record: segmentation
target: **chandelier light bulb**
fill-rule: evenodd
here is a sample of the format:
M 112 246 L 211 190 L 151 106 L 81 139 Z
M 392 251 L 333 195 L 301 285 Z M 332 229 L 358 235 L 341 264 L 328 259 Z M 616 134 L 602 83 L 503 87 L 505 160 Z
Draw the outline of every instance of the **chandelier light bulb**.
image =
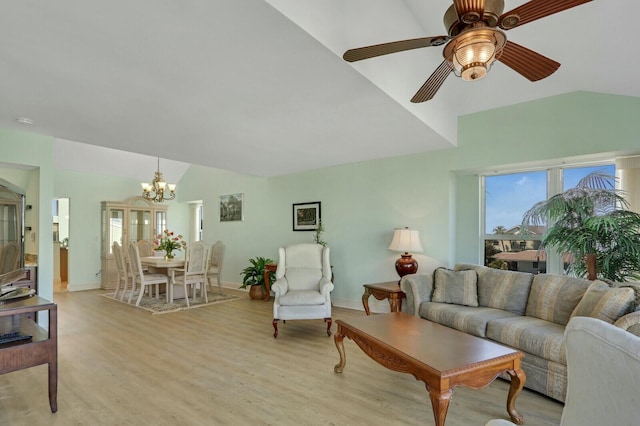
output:
M 169 184 L 164 180 L 159 168 L 159 157 L 158 160 L 158 166 L 157 170 L 154 174 L 154 178 L 151 184 L 147 183 L 141 183 L 142 188 L 143 190 L 142 197 L 156 203 L 160 203 L 166 200 L 173 200 L 175 197 L 175 184 Z M 169 194 L 165 196 L 165 191 L 168 185 L 169 190 Z

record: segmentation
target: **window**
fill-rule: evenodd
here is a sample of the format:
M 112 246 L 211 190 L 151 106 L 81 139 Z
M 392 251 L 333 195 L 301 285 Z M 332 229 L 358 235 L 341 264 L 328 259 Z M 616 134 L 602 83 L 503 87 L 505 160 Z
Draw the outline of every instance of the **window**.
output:
M 489 176 L 484 176 L 484 239 L 484 264 L 498 269 L 525 270 L 531 272 L 542 272 L 537 265 L 534 270 L 533 263 L 542 263 L 540 257 L 545 255 L 538 252 L 541 235 L 545 232 L 543 227 L 536 228 L 530 227 L 526 234 L 522 232 L 521 223 L 523 214 L 535 203 L 547 197 L 547 171 L 532 171 L 528 172 Z
M 485 266 L 536 273 L 544 273 L 549 268 L 552 273 L 562 273 L 573 259 L 569 256 L 551 255 L 552 259 L 547 259 L 547 253 L 543 250 L 539 250 L 542 237 L 547 228 L 546 224 L 539 226 L 529 226 L 526 230 L 521 228 L 522 215 L 536 203 L 564 190 L 575 187 L 579 180 L 590 173 L 596 171 L 615 176 L 615 167 L 612 163 L 578 167 L 551 168 L 547 170 L 532 171 L 494 175 L 481 176 L 483 212 L 482 242 Z
M 202 204 L 200 204 L 197 209 L 197 240 L 199 241 L 203 240 L 203 217 L 204 213 Z

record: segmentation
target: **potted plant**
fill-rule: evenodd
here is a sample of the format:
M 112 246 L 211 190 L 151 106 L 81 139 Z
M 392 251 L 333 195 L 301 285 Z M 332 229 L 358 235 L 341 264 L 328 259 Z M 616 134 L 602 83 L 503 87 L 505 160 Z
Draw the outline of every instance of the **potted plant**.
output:
M 245 288 L 250 285 L 250 297 L 255 300 L 264 299 L 266 294 L 266 289 L 264 276 L 266 265 L 274 263 L 274 261 L 270 259 L 262 257 L 257 257 L 249 260 L 251 265 L 243 269 L 241 273 L 243 277 L 243 282 L 240 288 Z M 269 278 L 271 282 L 275 282 L 275 273 L 271 271 L 269 273 Z
M 640 278 L 640 214 L 627 210 L 628 204 L 624 197 L 615 189 L 615 178 L 595 171 L 581 179 L 575 188 L 569 189 L 546 200 L 537 203 L 523 215 L 523 230 L 528 225 L 542 225 L 548 220 L 550 224 L 542 239 L 541 247 L 551 247 L 562 253 L 571 253 L 576 260 L 570 267 L 570 272 L 579 277 L 586 276 L 591 280 L 601 278 L 613 281 L 624 281 L 628 278 Z

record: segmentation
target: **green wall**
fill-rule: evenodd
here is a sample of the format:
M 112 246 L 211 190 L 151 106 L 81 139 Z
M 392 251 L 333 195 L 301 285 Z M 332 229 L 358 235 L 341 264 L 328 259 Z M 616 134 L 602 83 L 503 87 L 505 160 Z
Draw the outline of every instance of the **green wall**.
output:
M 460 117 L 458 148 L 402 157 L 344 165 L 271 178 L 263 178 L 192 165 L 178 184 L 178 199 L 172 202 L 169 212 L 169 223 L 172 230 L 188 235 L 189 201 L 203 200 L 205 236 L 207 243 L 222 240 L 227 247 L 221 279 L 227 283 L 241 283 L 240 273 L 250 257 L 265 256 L 277 260 L 277 247 L 288 244 L 313 241 L 313 232 L 292 232 L 292 204 L 315 201 L 322 202 L 322 218 L 326 231 L 323 237 L 330 247 L 336 287 L 333 296 L 335 305 L 361 309 L 362 284 L 398 279 L 393 266 L 398 254 L 387 251 L 394 228 L 407 226 L 420 231 L 424 253 L 413 255 L 420 262 L 420 272 L 429 272 L 439 265 L 452 266 L 458 261 L 479 262 L 479 197 L 478 172 L 600 159 L 639 153 L 640 98 L 578 92 Z M 99 284 L 100 224 L 99 202 L 107 199 L 118 201 L 138 194 L 139 183 L 127 179 L 52 169 L 52 138 L 0 130 L 1 162 L 28 164 L 38 167 L 39 205 L 49 205 L 53 196 L 70 198 L 70 289 L 95 288 Z M 244 221 L 219 223 L 218 206 L 220 195 L 244 193 Z M 39 232 L 39 250 L 51 258 L 50 233 Z M 41 213 L 39 223 L 40 228 L 50 229 L 50 214 Z M 51 287 L 52 266 L 41 262 L 41 268 Z M 387 303 L 371 300 L 373 310 L 385 310 Z
M 406 226 L 420 230 L 424 254 L 413 254 L 420 264 L 420 271 L 429 272 L 437 266 L 452 266 L 458 261 L 479 263 L 479 189 L 477 171 L 562 161 L 600 159 L 639 151 L 640 122 L 636 119 L 640 110 L 640 99 L 627 97 L 579 92 L 461 117 L 459 123 L 459 143 L 457 148 L 403 157 L 357 163 L 271 178 L 257 178 L 201 167 L 191 167 L 180 184 L 194 197 L 204 193 L 205 223 L 205 239 L 209 241 L 222 240 L 228 245 L 222 277 L 225 282 L 240 282 L 240 272 L 250 257 L 261 255 L 277 260 L 277 248 L 282 245 L 312 241 L 312 232 L 292 232 L 292 203 L 322 201 L 322 222 L 326 229 L 324 237 L 330 247 L 336 285 L 333 296 L 336 305 L 361 308 L 362 284 L 397 279 L 393 265 L 398 255 L 387 250 L 394 228 Z M 245 221 L 236 223 L 218 223 L 217 197 L 236 192 L 245 192 Z M 377 307 L 384 309 L 384 302 Z

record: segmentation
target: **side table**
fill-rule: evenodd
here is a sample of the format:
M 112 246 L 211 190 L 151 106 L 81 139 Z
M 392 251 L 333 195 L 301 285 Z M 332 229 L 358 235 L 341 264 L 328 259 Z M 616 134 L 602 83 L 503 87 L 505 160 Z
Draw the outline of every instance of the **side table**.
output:
M 397 312 L 401 311 L 402 304 L 402 300 L 406 298 L 405 293 L 401 290 L 397 281 L 386 282 L 371 284 L 364 284 L 364 293 L 362 297 L 362 301 L 366 314 L 370 316 L 370 311 L 368 301 L 370 296 L 373 295 L 378 300 L 388 299 L 391 312 Z
M 264 277 L 263 275 L 266 290 L 266 294 L 264 300 L 269 302 L 270 298 L 270 291 L 271 285 L 269 277 L 270 276 L 270 272 L 276 272 L 277 268 L 277 264 L 267 264 L 266 263 L 264 273 Z

